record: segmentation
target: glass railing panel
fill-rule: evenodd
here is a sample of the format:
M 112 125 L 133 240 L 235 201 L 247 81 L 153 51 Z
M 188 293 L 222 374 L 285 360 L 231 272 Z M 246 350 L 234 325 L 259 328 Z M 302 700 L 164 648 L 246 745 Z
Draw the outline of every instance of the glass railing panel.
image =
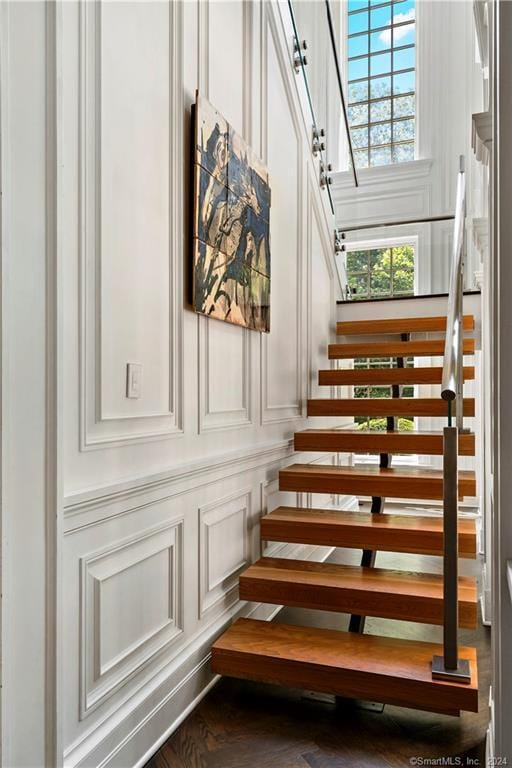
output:
M 312 127 L 312 142 L 314 130 L 317 134 L 319 155 L 326 172 L 327 179 L 333 171 L 340 169 L 343 157 L 350 154 L 350 145 L 348 129 L 348 118 L 344 103 L 345 95 L 342 86 L 344 77 L 338 57 L 340 38 L 342 3 L 323 0 L 287 0 L 294 28 L 297 52 L 296 57 L 299 73 L 303 80 L 308 102 Z M 328 193 L 332 204 L 331 193 L 327 182 Z
M 338 230 L 340 249 L 335 256 L 339 279 L 343 292 L 343 300 L 360 301 L 442 294 L 446 294 L 449 289 L 452 249 L 453 219 L 449 214 L 440 221 L 420 222 L 382 227 Z M 470 291 L 476 288 L 472 270 L 465 271 L 464 291 Z

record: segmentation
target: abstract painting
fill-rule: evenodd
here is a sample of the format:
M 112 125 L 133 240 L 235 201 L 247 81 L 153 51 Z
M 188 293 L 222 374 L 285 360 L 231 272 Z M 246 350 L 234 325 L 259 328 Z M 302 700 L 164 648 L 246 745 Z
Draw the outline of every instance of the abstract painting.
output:
M 265 332 L 270 331 L 270 252 L 269 229 L 270 193 L 268 173 L 264 164 L 241 137 L 206 99 L 198 95 L 194 111 L 195 139 L 193 206 L 193 307 L 196 312 L 252 329 Z

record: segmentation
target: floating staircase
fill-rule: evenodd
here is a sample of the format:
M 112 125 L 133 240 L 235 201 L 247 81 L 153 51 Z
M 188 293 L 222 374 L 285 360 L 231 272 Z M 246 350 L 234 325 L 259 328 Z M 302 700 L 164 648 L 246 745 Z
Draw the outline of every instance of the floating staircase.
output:
M 296 452 L 378 454 L 381 465 L 292 464 L 279 472 L 279 489 L 285 491 L 372 497 L 372 513 L 281 506 L 261 520 L 262 541 L 363 549 L 360 566 L 263 557 L 240 576 L 240 596 L 243 600 L 352 614 L 348 632 L 239 619 L 213 644 L 212 669 L 221 674 L 338 695 L 346 698 L 365 699 L 452 715 L 478 710 L 478 686 L 475 648 L 459 648 L 459 657 L 469 662 L 470 680 L 440 679 L 432 675 L 432 658 L 443 654 L 443 646 L 425 642 L 364 634 L 364 620 L 366 616 L 443 625 L 443 577 L 436 574 L 407 572 L 374 566 L 376 551 L 437 555 L 443 555 L 443 519 L 409 514 L 383 514 L 384 499 L 439 500 L 443 498 L 443 472 L 421 467 L 391 467 L 392 454 L 443 455 L 443 432 L 397 431 L 395 417 L 446 416 L 447 404 L 441 397 L 401 398 L 401 385 L 441 383 L 442 367 L 404 367 L 405 358 L 443 355 L 444 339 L 411 339 L 411 333 L 442 333 L 447 329 L 445 316 L 338 322 L 337 334 L 373 338 L 328 345 L 329 359 L 396 358 L 396 367 L 319 371 L 320 386 L 392 386 L 393 398 L 314 399 L 308 401 L 308 416 L 372 416 L 386 419 L 387 431 L 349 428 L 308 429 L 294 434 Z M 477 622 L 477 592 L 474 578 L 458 578 L 459 627 L 474 628 Z M 476 534 L 474 520 L 460 519 L 458 527 L 459 556 L 476 558 Z M 459 498 L 476 495 L 475 473 L 461 470 L 458 476 Z M 470 432 L 459 433 L 459 455 L 475 456 L 475 435 Z M 473 337 L 463 338 L 463 354 L 470 355 L 476 350 Z M 464 398 L 464 416 L 475 416 L 474 398 Z M 475 328 L 472 315 L 463 317 L 463 330 L 470 332 Z M 474 379 L 474 367 L 463 367 L 464 380 Z M 372 340 L 383 334 L 400 335 L 400 339 Z

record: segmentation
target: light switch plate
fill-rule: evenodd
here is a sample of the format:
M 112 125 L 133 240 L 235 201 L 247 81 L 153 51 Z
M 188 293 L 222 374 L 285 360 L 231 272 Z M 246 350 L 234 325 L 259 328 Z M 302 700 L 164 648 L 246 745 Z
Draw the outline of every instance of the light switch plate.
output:
M 137 399 L 141 397 L 142 373 L 142 363 L 127 363 L 126 390 L 126 397 L 132 399 Z

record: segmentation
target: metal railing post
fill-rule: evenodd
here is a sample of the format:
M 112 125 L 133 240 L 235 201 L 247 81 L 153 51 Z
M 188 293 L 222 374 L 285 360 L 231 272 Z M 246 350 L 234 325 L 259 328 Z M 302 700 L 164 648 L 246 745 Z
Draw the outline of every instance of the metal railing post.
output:
M 458 657 L 458 625 L 459 621 L 458 600 L 458 439 L 459 431 L 457 427 L 450 426 L 443 429 L 443 489 L 444 511 L 443 523 L 444 541 L 443 567 L 444 615 L 443 640 L 443 656 L 434 656 L 432 667 L 433 677 L 444 679 L 456 678 L 460 682 L 470 682 L 469 662 Z
M 458 314 L 457 312 L 458 321 L 458 357 L 459 365 L 457 366 L 456 377 L 456 425 L 460 433 L 463 431 L 463 367 L 461 363 L 463 359 L 463 309 L 462 305 L 463 277 L 463 269 L 461 268 L 459 278 L 460 284 L 459 291 Z
M 459 658 L 458 648 L 458 438 L 463 429 L 463 286 L 465 246 L 465 219 L 466 207 L 464 158 L 461 156 L 457 192 L 452 260 L 441 393 L 448 406 L 448 425 L 443 432 L 443 529 L 444 535 L 443 552 L 444 634 L 443 655 L 434 655 L 432 663 L 432 677 L 444 679 L 455 679 L 463 684 L 471 681 L 469 660 Z M 455 400 L 456 426 L 452 426 L 452 404 Z

